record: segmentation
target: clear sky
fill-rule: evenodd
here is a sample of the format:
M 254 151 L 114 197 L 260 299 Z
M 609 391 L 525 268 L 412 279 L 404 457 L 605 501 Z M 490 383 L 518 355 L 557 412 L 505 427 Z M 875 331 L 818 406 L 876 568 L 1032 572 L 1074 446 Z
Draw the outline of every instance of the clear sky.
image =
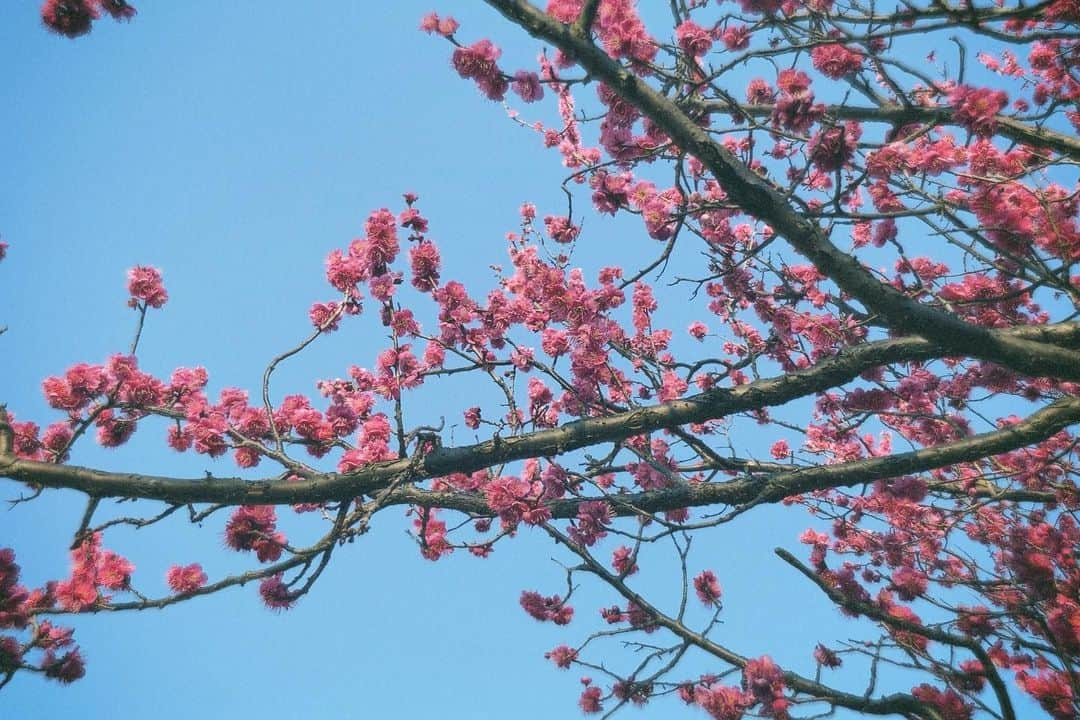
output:
M 36 1 L 0 2 L 0 108 L 0 233 L 11 246 L 0 279 L 0 398 L 23 419 L 52 422 L 39 390 L 41 379 L 79 361 L 100 362 L 129 344 L 135 317 L 125 306 L 124 272 L 135 263 L 161 267 L 172 301 L 149 318 L 139 354 L 143 368 L 164 376 L 177 366 L 205 365 L 213 390 L 236 385 L 254 390 L 266 361 L 307 333 L 309 303 L 334 298 L 321 272 L 326 253 L 360 234 L 368 211 L 383 206 L 400 211 L 402 192 L 415 191 L 443 253 L 444 278 L 459 278 L 482 296 L 491 283 L 490 263 L 505 263 L 505 232 L 515 229 L 520 202 L 534 201 L 542 215 L 564 211 L 559 157 L 451 71 L 447 43 L 416 30 L 429 5 L 412 3 L 144 2 L 130 26 L 102 19 L 89 36 L 73 41 L 47 34 L 39 25 Z M 287 613 L 268 612 L 252 586 L 150 613 L 79 618 L 73 622 L 87 661 L 87 677 L 67 688 L 24 673 L 0 694 L 0 716 L 53 718 L 201 717 L 336 718 L 382 717 L 519 718 L 576 717 L 579 673 L 560 671 L 542 658 L 545 650 L 584 639 L 605 596 L 587 593 L 576 606 L 586 619 L 563 630 L 532 622 L 517 605 L 521 589 L 560 592 L 564 578 L 551 543 L 528 529 L 483 562 L 459 553 L 434 564 L 420 559 L 401 508 L 380 515 L 371 534 L 341 551 L 313 592 Z M 854 628 L 770 553 L 776 544 L 802 554 L 795 537 L 808 522 L 800 511 L 774 508 L 700 539 L 695 569 L 714 567 L 725 590 L 727 613 L 718 637 L 746 655 L 769 654 L 810 676 L 813 642 L 849 636 Z M 0 509 L 0 546 L 14 546 L 28 586 L 67 575 L 67 545 L 83 508 L 77 496 L 53 492 L 25 506 Z M 159 595 L 168 564 L 200 561 L 214 578 L 249 561 L 223 549 L 221 516 L 194 530 L 180 521 L 144 532 L 116 532 L 107 542 L 136 562 L 135 584 Z M 374 317 L 352 324 L 279 373 L 281 392 L 310 392 L 318 378 L 342 376 L 350 364 L 369 364 L 382 345 Z M 158 425 L 142 429 L 130 446 L 110 453 L 86 443 L 73 456 L 77 464 L 186 476 L 230 467 L 168 450 Z M 657 246 L 633 226 L 589 216 L 577 262 L 590 269 L 647 257 Z M 462 23 L 462 38 L 490 37 L 506 50 L 508 68 L 529 66 L 540 46 L 478 2 L 459 2 L 450 10 Z M 430 397 L 434 417 L 444 413 L 465 442 L 460 393 Z M 657 571 L 641 581 L 663 598 L 676 576 Z M 677 711 L 673 700 L 627 716 L 660 718 Z M 678 333 L 694 318 L 678 316 L 677 305 L 668 317 Z M 311 527 L 286 519 L 286 529 L 310 536 Z M 522 108 L 527 118 L 551 116 L 549 108 Z M 19 489 L 0 485 L 0 499 L 11 500 Z

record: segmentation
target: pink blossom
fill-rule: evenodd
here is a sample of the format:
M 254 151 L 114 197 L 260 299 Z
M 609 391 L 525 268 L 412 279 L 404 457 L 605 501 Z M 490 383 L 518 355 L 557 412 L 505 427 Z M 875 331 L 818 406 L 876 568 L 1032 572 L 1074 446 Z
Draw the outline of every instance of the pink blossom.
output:
M 542 99 L 544 94 L 543 87 L 540 82 L 540 78 L 536 73 L 520 70 L 515 73 L 512 88 L 515 93 L 520 96 L 523 101 L 530 103 L 538 101 Z
M 645 63 L 653 61 L 657 51 L 657 43 L 648 33 L 636 9 L 633 0 L 607 0 L 600 5 L 595 27 L 603 43 L 605 51 L 614 58 L 626 58 L 630 60 Z
M 549 236 L 557 242 L 565 244 L 574 241 L 578 236 L 580 228 L 573 224 L 569 218 L 561 216 L 546 216 L 544 219 L 545 228 Z
M 118 447 L 128 441 L 136 429 L 136 421 L 129 417 L 118 417 L 110 410 L 104 410 L 98 414 L 95 423 L 97 427 L 96 439 L 101 446 L 111 448 Z
M 401 226 L 412 230 L 415 235 L 419 235 L 428 232 L 428 220 L 415 208 L 410 206 L 399 215 L 398 221 Z
M 355 293 L 356 284 L 367 277 L 368 269 L 358 254 L 344 254 L 339 250 L 334 250 L 328 256 L 326 262 L 326 277 L 330 285 L 342 292 Z M 362 245 L 358 244 L 357 250 L 362 250 Z
M 162 284 L 161 272 L 155 268 L 144 266 L 137 266 L 128 270 L 128 291 L 132 297 L 129 303 L 133 308 L 141 302 L 149 307 L 158 308 L 162 307 L 168 300 L 168 295 Z
M 635 559 L 635 555 L 632 549 L 626 546 L 620 546 L 613 551 L 612 560 L 612 566 L 619 575 L 630 575 L 636 573 L 638 569 Z
M 584 689 L 579 699 L 578 704 L 583 713 L 590 714 L 602 713 L 603 707 L 601 703 L 602 692 L 600 688 L 596 686 L 589 686 Z
M 450 16 L 445 17 L 440 19 L 438 25 L 438 33 L 445 37 L 449 37 L 453 35 L 460 26 L 457 20 Z
M 1064 673 L 1053 670 L 1044 670 L 1035 675 L 1031 675 L 1027 672 L 1019 672 L 1016 676 L 1017 683 L 1030 695 L 1056 720 L 1070 720 L 1074 718 L 1075 700 L 1073 690 L 1068 678 Z
M 688 388 L 688 383 L 675 370 L 665 370 L 662 375 L 662 383 L 658 393 L 658 398 L 663 402 L 674 400 L 682 396 Z
M 770 455 L 777 460 L 782 460 L 791 456 L 791 451 L 788 442 L 781 438 L 773 443 L 770 448 Z
M 605 500 L 585 501 L 579 505 L 576 522 L 569 530 L 569 534 L 574 541 L 582 545 L 591 546 L 608 535 L 605 526 L 611 523 L 614 518 L 614 514 L 611 507 Z
M 452 57 L 452 65 L 462 78 L 473 79 L 484 94 L 491 100 L 501 101 L 504 97 L 509 85 L 496 63 L 501 54 L 500 50 L 487 39 L 481 39 L 470 46 L 455 48 Z
M 723 30 L 721 35 L 721 39 L 727 49 L 732 51 L 745 49 L 749 46 L 750 36 L 750 31 L 748 27 L 744 25 L 730 25 Z
M 79 612 L 95 604 L 99 598 L 99 593 L 92 580 L 85 577 L 73 577 L 73 578 L 55 583 L 55 597 L 61 607 L 72 612 Z
M 411 282 L 414 287 L 423 292 L 429 292 L 437 288 L 440 277 L 440 267 L 441 261 L 439 252 L 434 243 L 424 240 L 414 245 L 409 252 L 409 257 L 412 274 Z
M 545 658 L 552 660 L 559 668 L 568 669 L 577 656 L 577 651 L 565 645 L 560 645 L 545 654 Z
M 523 591 L 519 601 L 522 607 L 530 616 L 539 621 L 551 621 L 558 625 L 568 625 L 574 613 L 573 608 L 565 604 L 559 595 L 545 597 L 534 591 Z
M 787 712 L 788 702 L 783 695 L 785 684 L 783 673 L 768 655 L 748 661 L 743 670 L 743 686 L 762 706 L 760 711 L 763 715 L 781 720 L 786 720 L 788 716 Z
M 861 53 L 839 44 L 830 44 L 816 46 L 811 52 L 813 66 L 829 78 L 839 79 L 850 73 L 856 72 L 862 69 L 863 57 Z
M 891 586 L 902 600 L 910 601 L 923 594 L 927 590 L 928 582 L 925 574 L 911 567 L 899 567 L 891 575 Z
M 975 88 L 965 85 L 958 85 L 948 95 L 949 104 L 953 108 L 954 118 L 957 122 L 977 135 L 988 136 L 993 134 L 997 126 L 996 115 L 1007 105 L 1008 97 L 1004 91 L 985 88 Z
M 703 709 L 715 720 L 741 720 L 745 712 L 754 702 L 754 698 L 735 687 L 722 686 L 693 687 L 692 701 L 696 703 Z
M 64 462 L 67 458 L 67 451 L 74 435 L 70 423 L 66 421 L 60 421 L 49 426 L 41 437 L 41 446 L 52 454 L 52 459 L 56 462 Z
M 841 666 L 842 662 L 838 654 L 821 644 L 818 644 L 815 648 L 813 655 L 816 662 L 823 667 L 830 668 L 836 668 Z
M 763 105 L 772 103 L 775 97 L 775 92 L 768 82 L 760 78 L 754 78 L 748 85 L 746 95 L 748 103 L 752 105 Z
M 364 226 L 366 243 L 359 248 L 361 258 L 371 270 L 372 275 L 380 275 L 386 272 L 386 267 L 394 261 L 400 249 L 397 233 L 397 224 L 394 216 L 387 208 L 381 208 L 372 212 L 366 221 Z
M 694 321 L 689 326 L 688 331 L 691 336 L 700 341 L 704 339 L 708 332 L 708 328 L 702 321 Z
M 433 11 L 423 17 L 419 26 L 421 30 L 430 34 L 438 34 L 445 37 L 450 37 L 459 27 L 459 23 L 454 18 L 449 16 L 441 18 Z
M 707 30 L 690 20 L 686 20 L 675 28 L 676 39 L 683 52 L 691 57 L 700 57 L 706 54 L 712 47 L 713 39 Z
M 174 593 L 183 594 L 193 592 L 206 584 L 207 576 L 198 562 L 184 566 L 173 565 L 168 569 L 166 577 L 168 585 Z
M 421 553 L 424 558 L 431 561 L 435 561 L 453 551 L 453 546 L 446 540 L 447 528 L 446 523 L 437 518 L 437 510 L 431 509 L 429 510 L 419 510 L 413 525 L 420 539 Z
M 325 332 L 331 332 L 338 329 L 340 317 L 340 307 L 338 303 L 333 301 L 328 303 L 314 303 L 309 310 L 309 317 L 314 327 Z
M 439 18 L 436 12 L 431 12 L 421 18 L 419 29 L 430 34 L 435 33 L 438 27 Z
M 131 562 L 111 551 L 102 551 L 97 559 L 96 574 L 96 583 L 108 589 L 117 590 L 127 588 L 130 582 L 130 575 L 134 570 L 134 566 Z
M 965 702 L 959 694 L 951 689 L 942 690 L 925 683 L 912 689 L 912 695 L 921 701 L 936 708 L 942 720 L 971 720 L 974 708 Z
M 784 94 L 795 95 L 808 92 L 811 84 L 810 78 L 804 71 L 789 68 L 779 71 L 777 78 L 777 85 Z

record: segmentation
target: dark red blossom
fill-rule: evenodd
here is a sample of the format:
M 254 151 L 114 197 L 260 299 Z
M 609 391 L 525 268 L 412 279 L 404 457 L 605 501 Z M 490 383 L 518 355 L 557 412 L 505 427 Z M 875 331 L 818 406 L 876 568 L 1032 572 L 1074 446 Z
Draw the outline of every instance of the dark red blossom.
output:
M 97 0 L 101 8 L 114 19 L 120 21 L 124 21 L 129 20 L 135 16 L 137 12 L 136 9 L 124 0 Z
M 282 576 L 278 574 L 262 580 L 259 587 L 259 592 L 266 606 L 273 610 L 283 610 L 291 608 L 296 603 L 297 597 L 282 580 Z
M 242 506 L 236 509 L 226 525 L 225 534 L 226 543 L 232 548 L 239 551 L 255 551 L 259 560 L 263 562 L 274 561 L 280 557 L 286 537 L 281 533 L 276 532 L 276 514 L 273 506 Z
M 719 603 L 721 595 L 721 588 L 714 572 L 710 570 L 705 570 L 695 577 L 693 582 L 696 594 L 701 602 L 707 605 L 714 605 Z
M 75 38 L 90 32 L 93 21 L 100 17 L 97 0 L 45 0 L 41 8 L 41 18 L 46 27 L 58 34 L 71 38 Z
M 73 649 L 58 657 L 51 650 L 47 651 L 45 657 L 40 664 L 47 678 L 54 679 L 64 684 L 69 684 L 85 676 L 85 665 L 79 650 Z
M 530 616 L 539 621 L 551 621 L 558 625 L 567 625 L 572 618 L 574 612 L 573 608 L 565 604 L 559 595 L 545 597 L 534 591 L 523 591 L 520 598 L 520 605 Z
M 807 145 L 807 153 L 813 165 L 823 172 L 829 172 L 841 169 L 850 161 L 854 154 L 857 142 L 861 134 L 861 129 L 857 123 L 849 122 L 843 126 L 829 128 L 815 134 Z

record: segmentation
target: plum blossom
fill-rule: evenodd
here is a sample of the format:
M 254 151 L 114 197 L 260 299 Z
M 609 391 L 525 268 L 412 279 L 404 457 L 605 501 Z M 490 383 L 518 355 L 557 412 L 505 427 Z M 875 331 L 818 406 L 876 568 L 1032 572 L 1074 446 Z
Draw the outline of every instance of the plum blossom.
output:
M 543 87 L 540 82 L 539 76 L 536 73 L 520 70 L 515 73 L 511 88 L 524 101 L 530 103 L 538 101 L 542 99 L 544 94 Z
M 173 565 L 169 569 L 166 576 L 168 585 L 175 593 L 182 594 L 192 592 L 204 586 L 207 581 L 207 576 L 198 562 L 184 566 Z
M 452 57 L 452 65 L 462 78 L 473 79 L 484 94 L 490 99 L 496 101 L 503 100 L 509 84 L 496 63 L 502 53 L 490 40 L 482 39 L 469 46 L 455 48 Z
M 136 266 L 128 271 L 128 290 L 131 296 L 129 304 L 132 308 L 140 304 L 144 304 L 149 307 L 158 308 L 162 307 L 168 300 L 168 295 L 163 285 L 160 271 L 155 268 L 146 266 Z
M 721 593 L 721 588 L 714 572 L 710 570 L 705 570 L 695 577 L 693 581 L 694 586 L 697 596 L 702 603 L 706 605 L 715 605 L 720 601 Z
M 680 48 L 691 57 L 700 57 L 704 55 L 712 48 L 713 40 L 709 31 L 690 20 L 686 20 L 675 28 L 676 38 Z

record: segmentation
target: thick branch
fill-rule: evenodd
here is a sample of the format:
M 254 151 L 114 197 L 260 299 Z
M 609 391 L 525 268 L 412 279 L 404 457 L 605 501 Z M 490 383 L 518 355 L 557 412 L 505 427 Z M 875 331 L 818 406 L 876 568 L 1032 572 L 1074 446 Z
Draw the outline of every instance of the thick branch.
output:
M 855 486 L 882 479 L 923 472 L 962 462 L 967 462 L 1018 449 L 1044 440 L 1072 424 L 1080 422 L 1080 399 L 1065 398 L 1043 408 L 1021 423 L 944 445 L 888 456 L 794 470 L 765 478 L 749 477 L 722 483 L 685 484 L 654 491 L 607 497 L 617 515 L 632 515 L 643 511 L 651 513 L 690 507 L 776 503 L 793 496 L 815 491 Z M 388 504 L 405 504 L 452 509 L 480 515 L 494 515 L 481 496 L 467 493 L 426 491 L 413 487 L 405 487 L 395 492 Z M 573 518 L 582 501 L 600 498 L 555 500 L 548 505 L 554 518 Z M 1020 493 L 1010 496 L 1017 501 L 1051 502 L 1055 500 L 1053 493 Z M 1010 499 L 1009 492 L 991 495 L 996 499 Z
M 778 405 L 849 382 L 871 368 L 902 361 L 924 361 L 942 356 L 943 348 L 922 338 L 908 337 L 867 343 L 850 348 L 807 369 L 729 389 L 717 389 L 680 400 L 584 420 L 511 438 L 496 438 L 469 446 L 437 449 L 418 460 L 408 458 L 375 465 L 349 474 L 312 474 L 298 481 L 207 477 L 190 479 L 108 472 L 72 465 L 58 465 L 0 455 L 0 476 L 50 488 L 72 488 L 95 497 L 144 498 L 177 504 L 210 503 L 231 505 L 288 504 L 346 500 L 383 489 L 398 478 L 419 481 L 458 472 L 466 473 L 516 460 L 557 455 L 606 442 L 618 442 L 634 435 L 719 418 L 740 412 Z M 1038 412 L 1022 424 L 958 442 L 952 445 L 860 462 L 873 463 L 862 470 L 879 473 L 865 478 L 889 477 L 976 458 L 987 453 L 1002 452 L 1008 442 L 977 445 L 988 437 L 1014 438 L 1013 448 L 1039 440 L 1075 420 L 1072 401 L 1060 401 Z M 661 490 L 656 501 L 668 508 L 752 500 L 749 491 L 709 490 L 720 495 L 699 500 L 678 494 L 732 486 L 725 484 Z M 815 489 L 815 483 L 829 483 L 816 473 L 834 473 L 836 466 L 796 471 L 778 485 L 776 475 L 764 488 L 759 480 L 754 487 L 770 500 L 778 493 L 796 494 Z M 998 330 L 995 335 L 1038 339 L 1071 348 L 1080 344 L 1080 323 Z M 924 452 L 919 460 L 905 459 Z
M 903 106 L 895 104 L 887 104 L 876 107 L 839 105 L 826 105 L 825 115 L 840 120 L 855 120 L 885 123 L 898 127 L 913 123 L 957 125 L 952 108 L 943 107 Z M 1073 137 L 1044 128 L 1036 127 L 1010 117 L 999 115 L 995 117 L 998 135 L 1033 146 L 1049 148 L 1073 159 L 1080 159 L 1080 140 Z M 735 109 L 747 116 L 760 118 L 771 116 L 776 108 L 772 105 L 739 103 L 734 109 L 727 102 L 714 101 L 697 103 L 697 107 L 713 112 L 731 113 Z

